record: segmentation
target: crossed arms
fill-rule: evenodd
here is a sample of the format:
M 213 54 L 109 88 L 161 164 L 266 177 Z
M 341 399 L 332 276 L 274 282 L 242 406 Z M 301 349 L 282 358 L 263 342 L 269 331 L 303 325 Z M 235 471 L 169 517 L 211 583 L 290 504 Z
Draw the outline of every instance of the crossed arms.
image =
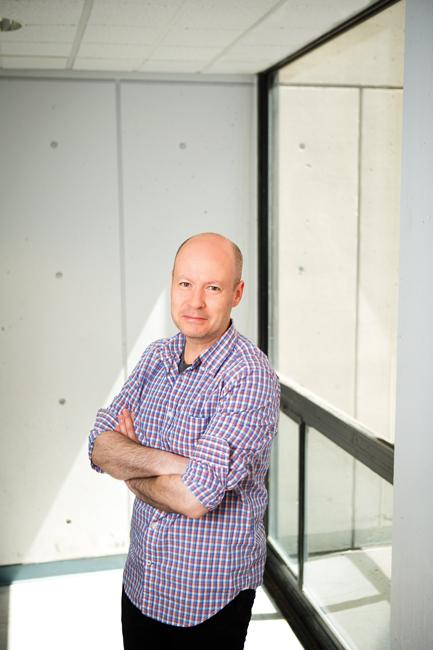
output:
M 117 479 L 125 481 L 130 490 L 140 499 L 163 511 L 176 513 L 196 519 L 217 508 L 224 499 L 228 491 L 236 490 L 244 479 L 258 475 L 268 462 L 272 439 L 276 432 L 279 409 L 279 385 L 275 373 L 266 367 L 242 367 L 230 376 L 221 394 L 217 409 L 208 422 L 204 431 L 199 434 L 189 458 L 170 452 L 141 445 L 136 438 L 131 412 L 138 407 L 144 378 L 140 373 L 145 362 L 141 361 L 125 386 L 123 392 L 114 401 L 108 410 L 102 409 L 89 441 L 89 450 L 93 464 Z M 192 421 L 191 426 L 202 426 Z
M 179 513 L 190 518 L 199 518 L 209 512 L 182 481 L 182 476 L 189 462 L 188 458 L 169 452 L 141 445 L 136 439 L 133 418 L 127 409 L 123 409 L 119 414 L 119 422 L 115 429 L 103 432 L 96 438 L 92 455 L 92 462 L 114 478 L 125 481 L 128 487 L 138 498 L 163 511 Z

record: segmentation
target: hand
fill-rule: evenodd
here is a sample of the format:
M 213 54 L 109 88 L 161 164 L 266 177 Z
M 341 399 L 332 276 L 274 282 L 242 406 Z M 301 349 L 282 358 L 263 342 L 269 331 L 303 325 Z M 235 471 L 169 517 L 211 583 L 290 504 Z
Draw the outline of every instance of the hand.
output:
M 134 419 L 132 414 L 125 408 L 120 411 L 118 415 L 118 423 L 114 431 L 121 433 L 127 437 L 135 442 L 138 442 L 138 438 L 136 437 L 135 432 Z

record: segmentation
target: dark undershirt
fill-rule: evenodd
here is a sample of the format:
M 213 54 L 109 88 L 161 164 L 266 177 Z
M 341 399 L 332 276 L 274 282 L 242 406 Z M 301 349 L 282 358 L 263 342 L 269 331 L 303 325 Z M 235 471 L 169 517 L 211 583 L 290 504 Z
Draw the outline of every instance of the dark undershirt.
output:
M 186 370 L 186 369 L 192 365 L 193 364 L 187 364 L 184 359 L 184 351 L 183 349 L 181 355 L 180 360 L 178 366 L 179 374 L 180 374 Z

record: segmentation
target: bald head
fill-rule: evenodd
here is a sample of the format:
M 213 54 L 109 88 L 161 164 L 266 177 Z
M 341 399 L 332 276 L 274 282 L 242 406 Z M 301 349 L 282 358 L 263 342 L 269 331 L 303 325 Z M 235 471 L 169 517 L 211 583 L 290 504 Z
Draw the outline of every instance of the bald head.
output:
M 203 233 L 191 237 L 182 244 L 177 252 L 172 273 L 171 294 L 171 312 L 173 320 L 182 334 L 186 337 L 185 359 L 188 364 L 221 337 L 230 325 L 231 310 L 238 305 L 243 295 L 244 283 L 241 279 L 242 267 L 242 256 L 237 246 L 227 238 L 215 233 Z
M 206 232 L 191 236 L 187 239 L 179 246 L 174 259 L 173 272 L 175 267 L 177 258 L 182 251 L 187 252 L 187 248 L 191 248 L 191 252 L 194 247 L 193 244 L 201 244 L 210 248 L 217 247 L 221 249 L 221 251 L 226 251 L 231 259 L 233 270 L 233 281 L 234 285 L 238 284 L 242 278 L 243 258 L 242 254 L 239 248 L 236 244 L 226 237 L 217 233 L 210 232 Z

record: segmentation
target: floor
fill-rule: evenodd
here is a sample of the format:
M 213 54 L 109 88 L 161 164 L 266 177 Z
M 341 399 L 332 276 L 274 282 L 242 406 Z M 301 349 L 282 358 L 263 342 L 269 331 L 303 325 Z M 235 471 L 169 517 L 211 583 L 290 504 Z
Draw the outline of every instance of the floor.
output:
M 120 650 L 122 646 L 119 622 L 120 612 L 121 570 L 106 571 L 62 576 L 31 580 L 21 580 L 8 587 L 0 587 L 0 650 L 22 650 L 29 648 L 36 650 L 67 650 L 103 648 L 107 650 Z M 301 650 L 302 646 L 265 591 L 261 587 L 257 593 L 246 643 L 245 650 L 261 650 L 268 645 L 273 650 Z M 61 631 L 67 630 L 67 635 L 59 642 Z
M 390 650 L 390 595 L 391 573 L 391 546 L 384 546 L 319 556 L 311 559 L 306 563 L 304 571 L 304 587 L 309 596 L 318 609 L 323 611 L 335 630 L 348 645 L 355 650 Z
M 307 597 L 343 646 L 356 650 L 390 650 L 390 605 L 392 549 L 390 544 L 363 548 L 310 555 L 304 565 L 304 574 L 303 591 Z M 282 546 L 273 541 L 276 548 L 294 572 L 298 571 L 296 557 L 286 551 L 294 546 L 291 539 Z

